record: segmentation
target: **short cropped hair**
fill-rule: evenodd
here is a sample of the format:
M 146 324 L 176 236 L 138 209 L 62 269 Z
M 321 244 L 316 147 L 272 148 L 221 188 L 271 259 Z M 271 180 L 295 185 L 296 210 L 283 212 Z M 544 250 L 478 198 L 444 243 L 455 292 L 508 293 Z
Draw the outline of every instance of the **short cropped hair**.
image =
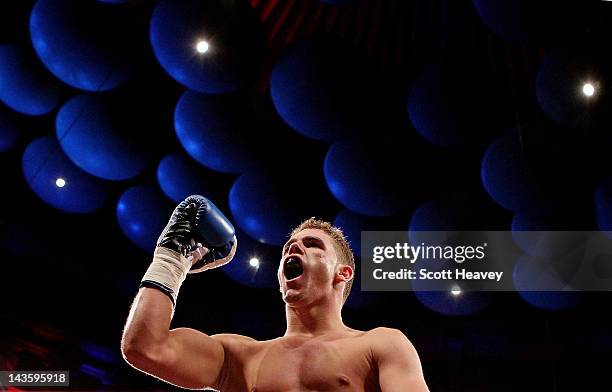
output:
M 292 230 L 290 237 L 291 237 L 303 230 L 308 229 L 317 229 L 322 231 L 330 237 L 332 238 L 337 257 L 337 262 L 343 264 L 350 265 L 355 272 L 355 263 L 354 256 L 349 243 L 341 229 L 334 226 L 330 223 L 314 217 L 311 217 Z M 346 283 L 343 294 L 343 304 L 349 296 L 351 290 L 354 278 L 354 277 Z

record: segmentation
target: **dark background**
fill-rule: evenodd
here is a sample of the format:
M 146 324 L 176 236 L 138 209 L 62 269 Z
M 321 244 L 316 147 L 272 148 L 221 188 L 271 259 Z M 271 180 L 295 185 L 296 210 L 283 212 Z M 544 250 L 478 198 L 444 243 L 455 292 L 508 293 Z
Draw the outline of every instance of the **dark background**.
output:
M 414 199 L 398 214 L 376 220 L 376 227 L 391 230 L 404 230 L 419 203 L 454 188 L 481 207 L 471 220 L 475 229 L 508 230 L 513 214 L 494 203 L 482 189 L 477 169 L 486 145 L 476 143 L 457 149 L 442 148 L 426 142 L 413 131 L 405 112 L 405 94 L 421 68 L 434 60 L 451 65 L 460 58 L 474 57 L 493 73 L 493 88 L 502 96 L 497 128 L 504 130 L 530 123 L 550 125 L 533 96 L 536 70 L 551 45 L 506 42 L 485 29 L 470 1 L 420 0 L 358 1 L 345 5 L 323 4 L 315 0 L 283 1 L 262 0 L 250 2 L 265 27 L 267 40 L 264 58 L 253 80 L 240 93 L 255 101 L 263 120 L 250 129 L 252 149 L 274 152 L 263 157 L 264 165 L 284 167 L 270 176 L 280 187 L 297 180 L 285 176 L 305 168 L 317 168 L 306 173 L 320 194 L 317 200 L 296 190 L 289 197 L 295 205 L 312 204 L 321 218 L 332 220 L 344 207 L 327 191 L 319 171 L 329 144 L 295 134 L 275 113 L 269 95 L 269 73 L 274 62 L 288 45 L 287 31 L 297 28 L 295 39 L 323 33 L 341 37 L 355 37 L 356 46 L 364 48 L 372 75 L 386 81 L 376 97 L 378 104 L 372 125 L 391 130 L 410 129 L 399 138 L 427 170 Z M 0 263 L 4 294 L 0 303 L 0 368 L 19 370 L 71 370 L 73 390 L 173 390 L 170 386 L 140 374 L 122 360 L 119 351 L 121 333 L 136 287 L 151 257 L 126 238 L 117 226 L 114 201 L 91 214 L 69 214 L 48 206 L 31 191 L 23 177 L 20 161 L 25 147 L 36 137 L 54 134 L 55 111 L 44 116 L 15 116 L 22 133 L 15 146 L 0 155 L 2 202 L 0 206 Z M 411 339 L 421 356 L 426 379 L 432 391 L 558 391 L 606 389 L 612 345 L 609 293 L 580 293 L 574 305 L 556 311 L 530 305 L 516 293 L 486 293 L 491 305 L 473 315 L 449 316 L 432 311 L 417 300 L 413 293 L 382 293 L 383 299 L 374 306 L 344 309 L 344 321 L 353 328 L 368 329 L 380 326 L 399 328 Z M 223 332 L 245 334 L 261 340 L 283 335 L 285 326 L 282 302 L 277 290 L 249 288 L 235 283 L 221 269 L 190 277 L 181 290 L 173 326 L 189 326 L 210 334 Z M 130 18 L 139 72 L 113 92 L 119 100 L 137 96 L 129 101 L 135 111 L 147 112 L 138 126 L 151 132 L 139 139 L 148 145 L 153 157 L 143 172 L 131 180 L 109 183 L 112 201 L 131 185 L 156 183 L 156 165 L 167 152 L 182 150 L 173 133 L 173 106 L 185 89 L 169 77 L 155 59 L 148 41 L 148 22 L 155 2 L 141 0 L 122 5 Z M 561 132 L 553 135 L 534 135 L 525 127 L 522 138 L 543 144 L 546 152 L 572 155 L 573 163 L 558 175 L 566 186 L 562 188 L 563 196 L 584 201 L 554 215 L 555 229 L 597 229 L 593 216 L 592 193 L 609 168 L 607 161 L 593 161 L 609 154 L 603 141 L 607 124 L 603 121 L 586 130 Z M 34 1 L 2 1 L 0 11 L 0 44 L 10 43 L 30 47 L 28 20 Z M 209 195 L 223 211 L 229 211 L 228 192 L 237 175 L 220 173 L 206 169 L 204 177 L 211 186 Z M 546 171 L 550 155 L 530 154 L 533 166 Z M 79 91 L 62 84 L 63 102 Z M 579 2 L 580 13 L 594 10 L 595 2 Z M 590 13 L 590 17 L 599 19 L 592 26 L 604 26 L 605 15 Z M 478 102 L 467 89 L 464 99 Z M 313 23 L 315 11 L 325 16 Z M 471 301 L 472 297 L 466 294 L 457 301 Z M 168 214 L 174 203 L 167 199 Z

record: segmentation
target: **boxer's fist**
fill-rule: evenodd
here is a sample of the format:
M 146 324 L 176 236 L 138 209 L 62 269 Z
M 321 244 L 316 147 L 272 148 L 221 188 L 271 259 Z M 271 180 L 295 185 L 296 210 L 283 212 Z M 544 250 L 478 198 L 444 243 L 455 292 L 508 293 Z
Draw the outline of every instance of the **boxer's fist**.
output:
M 233 257 L 237 244 L 234 227 L 214 204 L 202 196 L 194 195 L 188 197 L 176 207 L 167 225 L 161 234 L 157 242 L 157 246 L 166 248 L 177 252 L 195 261 L 191 272 L 199 272 L 203 270 L 220 266 L 230 261 Z M 200 251 L 193 253 L 197 248 L 196 244 L 201 244 L 208 252 Z
M 237 240 L 234 235 L 233 238 L 226 244 L 220 247 L 213 247 L 209 249 L 201 246 L 197 251 L 193 253 L 193 265 L 189 273 L 195 273 L 204 271 L 208 269 L 219 267 L 226 264 L 232 260 L 235 254 L 237 247 Z
M 191 251 L 193 240 L 197 242 L 195 236 L 195 229 L 206 208 L 206 204 L 202 197 L 194 196 L 190 196 L 179 204 L 174 210 L 168 223 L 162 232 L 157 242 L 157 246 L 166 248 L 180 253 L 186 258 Z

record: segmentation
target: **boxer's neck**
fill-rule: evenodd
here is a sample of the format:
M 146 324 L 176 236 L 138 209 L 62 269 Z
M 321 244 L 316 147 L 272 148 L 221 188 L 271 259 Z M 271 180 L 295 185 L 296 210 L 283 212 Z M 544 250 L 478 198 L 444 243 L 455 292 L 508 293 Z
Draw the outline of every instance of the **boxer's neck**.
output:
M 315 336 L 346 329 L 341 316 L 341 304 L 332 301 L 301 307 L 295 307 L 285 306 L 286 310 L 287 328 L 285 336 L 294 336 L 298 335 Z

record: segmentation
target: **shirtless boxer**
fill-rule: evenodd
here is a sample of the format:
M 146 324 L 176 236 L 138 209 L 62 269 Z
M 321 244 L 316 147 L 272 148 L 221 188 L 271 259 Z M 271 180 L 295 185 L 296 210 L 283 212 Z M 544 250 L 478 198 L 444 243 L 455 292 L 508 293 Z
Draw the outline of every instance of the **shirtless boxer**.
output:
M 143 280 L 143 284 L 133 304 L 125 326 L 121 347 L 125 359 L 134 367 L 169 383 L 189 389 L 214 389 L 224 392 L 373 391 L 396 392 L 427 392 L 419 358 L 412 344 L 399 330 L 380 327 L 365 332 L 346 327 L 341 316 L 341 310 L 350 290 L 354 271 L 354 260 L 348 244 L 341 231 L 328 223 L 311 218 L 295 229 L 283 249 L 278 272 L 278 278 L 286 312 L 287 328 L 284 336 L 266 341 L 258 341 L 246 336 L 231 334 L 208 335 L 189 328 L 169 329 L 179 288 L 190 268 L 205 256 L 209 250 L 200 245 L 192 253 L 188 243 L 194 243 L 189 231 L 201 216 L 182 212 L 183 202 L 177 208 L 158 242 L 153 261 Z M 209 261 L 208 266 L 213 268 L 229 262 L 235 251 L 235 240 L 232 249 L 224 258 Z

